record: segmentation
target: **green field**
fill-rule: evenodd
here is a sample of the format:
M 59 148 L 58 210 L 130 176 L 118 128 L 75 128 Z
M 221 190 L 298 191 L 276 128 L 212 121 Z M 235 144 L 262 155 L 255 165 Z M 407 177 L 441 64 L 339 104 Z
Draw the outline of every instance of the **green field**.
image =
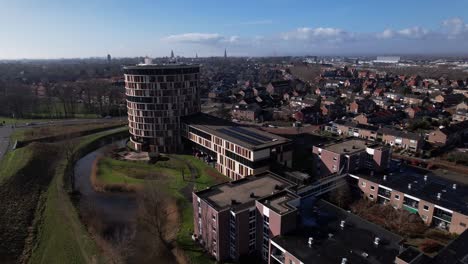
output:
M 21 169 L 30 162 L 33 157 L 33 151 L 32 146 L 27 146 L 29 147 L 22 148 L 15 151 L 11 151 L 6 154 L 0 162 L 0 185 L 6 180 L 13 176 Z

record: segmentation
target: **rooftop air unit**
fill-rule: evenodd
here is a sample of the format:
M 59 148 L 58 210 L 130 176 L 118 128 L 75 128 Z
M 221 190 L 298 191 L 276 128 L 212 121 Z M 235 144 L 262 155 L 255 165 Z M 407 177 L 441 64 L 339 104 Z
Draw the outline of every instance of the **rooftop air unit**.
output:
M 380 238 L 379 237 L 375 237 L 374 241 L 374 245 L 377 246 L 378 246 L 380 242 Z
M 311 247 L 313 243 L 313 237 L 309 237 L 308 240 L 308 246 Z

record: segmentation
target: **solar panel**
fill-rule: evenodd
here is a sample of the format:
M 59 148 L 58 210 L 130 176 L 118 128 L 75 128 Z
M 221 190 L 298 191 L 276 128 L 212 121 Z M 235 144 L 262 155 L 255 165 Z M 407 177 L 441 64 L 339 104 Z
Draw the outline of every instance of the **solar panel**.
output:
M 230 129 L 240 133 L 245 134 L 251 137 L 255 138 L 259 140 L 266 141 L 272 141 L 272 138 L 261 135 L 258 134 L 252 131 L 245 129 L 241 127 L 230 127 Z
M 245 142 L 249 143 L 253 145 L 259 145 L 263 144 L 262 142 L 252 139 L 237 133 L 233 132 L 233 131 L 222 128 L 223 129 L 218 129 L 218 131 L 227 135 Z

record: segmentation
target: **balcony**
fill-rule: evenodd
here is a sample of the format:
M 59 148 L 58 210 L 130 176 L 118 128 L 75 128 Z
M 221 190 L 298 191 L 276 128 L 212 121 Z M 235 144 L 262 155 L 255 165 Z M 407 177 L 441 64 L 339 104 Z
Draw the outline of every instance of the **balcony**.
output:
M 403 204 L 403 209 L 407 210 L 408 212 L 416 214 L 418 213 L 418 209 L 411 206 L 405 204 L 404 206 Z
M 283 252 L 282 254 L 282 252 L 278 250 L 279 251 L 274 252 L 274 250 L 271 255 L 272 259 L 276 260 L 277 263 L 281 263 L 281 264 L 285 263 L 285 257 Z M 273 263 L 275 262 L 270 262 Z
M 271 244 L 271 259 L 276 260 L 269 263 L 281 263 L 281 264 L 285 262 L 285 259 L 284 252 L 278 248 L 273 244 Z

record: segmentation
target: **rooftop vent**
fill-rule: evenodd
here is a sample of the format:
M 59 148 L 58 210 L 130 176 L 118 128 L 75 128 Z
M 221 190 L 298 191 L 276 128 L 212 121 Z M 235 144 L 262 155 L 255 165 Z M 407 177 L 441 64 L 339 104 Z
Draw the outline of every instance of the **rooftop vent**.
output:
M 345 220 L 341 220 L 340 225 L 341 228 L 344 228 L 345 226 L 345 222 L 346 224 Z
M 437 199 L 440 200 L 441 198 L 442 193 L 437 193 Z
M 410 191 L 412 186 L 410 182 L 408 185 L 408 188 Z
M 378 246 L 380 242 L 380 238 L 379 237 L 375 237 L 374 241 L 374 245 L 377 246 Z
M 347 152 L 349 151 L 345 148 L 344 147 L 343 152 Z
M 388 180 L 387 179 L 387 175 L 384 175 L 383 178 L 384 181 Z
M 311 247 L 313 243 L 313 237 L 309 237 L 308 239 L 308 243 L 309 247 Z
M 370 255 L 368 253 L 364 252 L 360 255 L 363 257 L 366 258 Z
M 347 262 L 347 258 L 342 258 L 341 264 L 346 264 Z
M 274 188 L 276 190 L 282 190 L 283 189 L 280 185 L 276 184 Z
M 428 175 L 424 175 L 424 181 L 427 181 L 428 177 Z
M 332 233 L 328 233 L 328 238 L 331 239 L 332 239 L 334 235 Z
M 231 205 L 233 205 L 237 204 L 237 201 L 235 199 L 231 199 Z
M 251 198 L 255 198 L 256 197 L 254 192 L 251 192 L 250 195 Z
M 452 187 L 453 190 L 456 190 L 457 188 L 457 184 L 453 184 Z

